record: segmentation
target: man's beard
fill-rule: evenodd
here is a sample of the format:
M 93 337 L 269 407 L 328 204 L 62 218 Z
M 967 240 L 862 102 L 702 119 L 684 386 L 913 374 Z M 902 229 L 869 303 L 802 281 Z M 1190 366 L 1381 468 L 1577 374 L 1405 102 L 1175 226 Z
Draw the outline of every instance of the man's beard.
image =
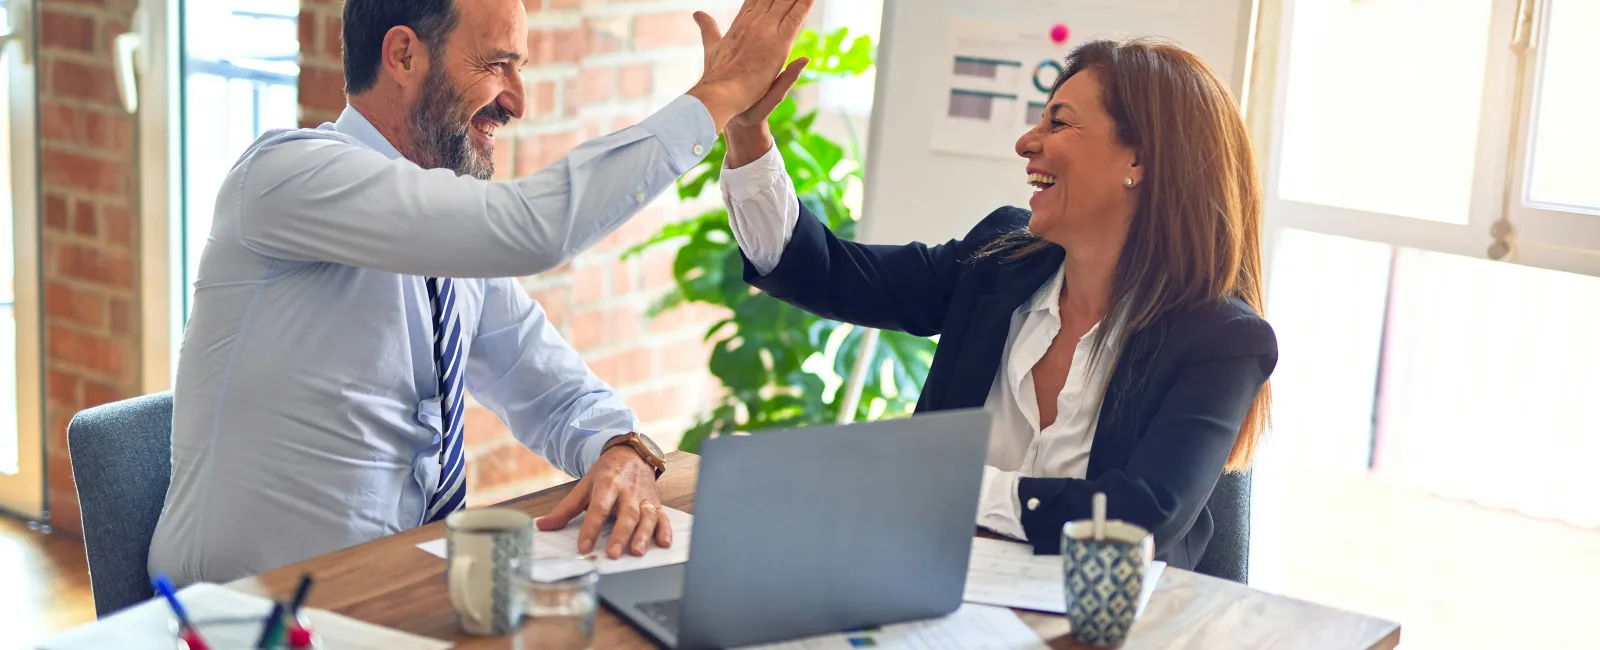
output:
M 500 125 L 506 124 L 511 116 L 497 103 L 491 103 L 469 118 L 463 96 L 446 77 L 441 66 L 433 66 L 425 77 L 421 95 L 410 116 L 410 127 L 414 150 L 413 161 L 425 168 L 445 168 L 461 175 L 487 180 L 493 176 L 494 166 L 492 151 L 481 151 L 473 144 L 471 120 L 480 117 L 491 119 Z

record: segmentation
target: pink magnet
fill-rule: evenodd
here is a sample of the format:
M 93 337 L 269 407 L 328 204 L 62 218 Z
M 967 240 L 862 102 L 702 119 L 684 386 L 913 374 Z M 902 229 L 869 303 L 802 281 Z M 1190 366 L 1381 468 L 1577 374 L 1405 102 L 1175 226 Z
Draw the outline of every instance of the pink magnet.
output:
M 1069 32 L 1068 27 L 1064 24 L 1058 23 L 1051 28 L 1050 34 L 1051 38 L 1055 43 L 1060 44 L 1066 42 L 1069 36 Z

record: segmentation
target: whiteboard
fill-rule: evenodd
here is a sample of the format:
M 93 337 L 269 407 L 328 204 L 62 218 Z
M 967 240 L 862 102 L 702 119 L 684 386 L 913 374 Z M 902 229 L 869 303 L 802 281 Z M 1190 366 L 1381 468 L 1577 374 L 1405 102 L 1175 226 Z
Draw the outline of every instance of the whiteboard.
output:
M 952 72 L 962 33 L 951 34 L 952 23 L 971 24 L 973 20 L 1014 30 L 1034 55 L 1016 72 L 1029 80 L 1041 60 L 1053 57 L 1058 64 L 1073 47 L 1098 37 L 1152 36 L 1171 41 L 1197 54 L 1215 70 L 1239 98 L 1244 87 L 1255 0 L 884 0 L 875 97 L 870 123 L 862 214 L 857 230 L 860 242 L 893 244 L 921 241 L 933 244 L 960 237 L 987 214 L 1004 205 L 1026 206 L 1032 190 L 1025 182 L 1023 159 L 1011 152 L 1016 138 L 1027 129 L 1020 107 L 1007 105 L 991 116 L 997 121 L 985 130 L 986 151 L 957 154 L 951 144 L 974 140 L 979 132 L 963 133 L 948 116 L 952 108 Z M 1048 35 L 1055 24 L 1065 24 L 1069 33 L 1066 42 L 1056 46 Z M 999 115 L 1015 115 L 1015 130 L 1002 128 Z M 976 94 L 1010 95 L 984 88 Z M 1023 104 L 1040 99 L 1020 96 L 1014 100 Z

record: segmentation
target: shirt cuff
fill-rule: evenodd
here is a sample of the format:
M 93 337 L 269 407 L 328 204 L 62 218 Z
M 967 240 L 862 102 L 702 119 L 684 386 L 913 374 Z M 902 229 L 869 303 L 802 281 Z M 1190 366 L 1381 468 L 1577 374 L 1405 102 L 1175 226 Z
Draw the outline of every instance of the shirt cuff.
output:
M 641 121 L 639 125 L 663 143 L 676 175 L 681 175 L 702 161 L 718 139 L 715 125 L 706 107 L 696 97 L 684 95 L 675 99 L 662 109 Z
M 720 184 L 726 191 L 730 199 L 736 202 L 742 202 L 758 196 L 780 183 L 788 183 L 784 162 L 774 143 L 761 157 L 750 163 L 737 168 L 727 168 L 725 157 Z
M 620 429 L 606 429 L 587 437 L 579 451 L 582 470 L 586 474 L 602 453 L 604 445 L 612 439 L 619 436 L 627 435 L 631 431 Z
M 1027 540 L 1026 534 L 1020 520 L 1020 503 L 1017 490 L 1019 474 L 1000 470 L 986 464 L 983 471 L 977 525 L 997 533 L 1019 540 Z

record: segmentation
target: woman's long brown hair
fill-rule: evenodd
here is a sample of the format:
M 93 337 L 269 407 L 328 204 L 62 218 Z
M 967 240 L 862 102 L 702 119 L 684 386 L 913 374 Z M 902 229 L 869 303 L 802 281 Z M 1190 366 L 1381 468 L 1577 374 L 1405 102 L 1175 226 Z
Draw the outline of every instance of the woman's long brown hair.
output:
M 1123 41 L 1096 40 L 1075 48 L 1051 93 L 1078 71 L 1093 70 L 1102 86 L 1104 107 L 1116 123 L 1118 139 L 1135 150 L 1144 174 L 1138 203 L 1114 276 L 1107 313 L 1130 334 L 1151 325 L 1172 312 L 1237 297 L 1264 316 L 1263 264 L 1261 257 L 1262 191 L 1247 129 L 1235 99 L 1214 72 L 1196 56 L 1180 47 L 1152 40 L 1134 39 Z M 1228 472 L 1248 469 L 1261 436 L 1269 426 L 1270 383 L 1264 385 L 1247 414 L 1226 465 Z M 1019 259 L 1056 246 L 1024 230 L 995 240 L 977 255 Z

